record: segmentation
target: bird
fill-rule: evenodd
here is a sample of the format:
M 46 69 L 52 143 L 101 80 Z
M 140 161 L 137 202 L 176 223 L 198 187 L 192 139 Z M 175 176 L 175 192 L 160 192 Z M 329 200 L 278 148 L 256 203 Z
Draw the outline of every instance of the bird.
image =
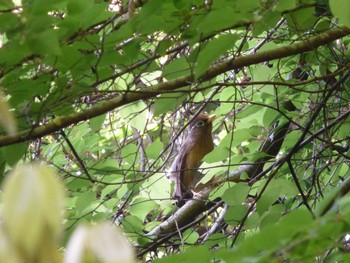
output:
M 203 157 L 214 149 L 214 145 L 212 135 L 212 130 L 213 126 L 212 123 L 216 117 L 216 115 L 199 114 L 189 125 L 189 131 L 181 147 L 170 168 L 169 173 L 170 178 L 175 182 L 173 197 L 178 200 L 177 206 L 182 206 L 187 198 L 192 198 L 195 185 L 198 183 L 202 176 L 198 169 L 202 162 Z

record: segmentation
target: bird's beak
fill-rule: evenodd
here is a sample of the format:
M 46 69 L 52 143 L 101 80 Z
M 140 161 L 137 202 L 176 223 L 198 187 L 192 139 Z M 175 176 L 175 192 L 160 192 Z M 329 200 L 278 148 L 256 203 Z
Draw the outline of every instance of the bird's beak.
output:
M 208 118 L 207 122 L 210 123 L 214 121 L 217 117 L 215 114 L 214 115 L 210 115 Z

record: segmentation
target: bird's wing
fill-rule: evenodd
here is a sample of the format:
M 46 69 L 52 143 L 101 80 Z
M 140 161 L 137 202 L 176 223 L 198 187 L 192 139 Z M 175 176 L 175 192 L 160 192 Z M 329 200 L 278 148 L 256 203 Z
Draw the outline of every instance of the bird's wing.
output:
M 173 179 L 175 183 L 174 196 L 175 197 L 182 199 L 183 195 L 186 191 L 182 183 L 183 181 L 183 177 L 185 172 L 186 166 L 186 160 L 187 152 L 189 152 L 184 150 L 186 149 L 182 149 L 179 153 L 173 162 L 171 167 L 171 171 L 170 175 L 172 179 Z

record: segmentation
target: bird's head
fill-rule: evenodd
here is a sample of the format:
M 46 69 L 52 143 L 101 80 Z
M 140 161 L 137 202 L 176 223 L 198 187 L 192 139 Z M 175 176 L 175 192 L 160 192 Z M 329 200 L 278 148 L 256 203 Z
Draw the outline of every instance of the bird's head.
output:
M 212 128 L 213 127 L 212 122 L 215 120 L 216 116 L 217 115 L 212 115 L 200 114 L 194 119 L 190 125 L 190 132 L 191 134 L 202 135 L 207 135 L 211 136 Z

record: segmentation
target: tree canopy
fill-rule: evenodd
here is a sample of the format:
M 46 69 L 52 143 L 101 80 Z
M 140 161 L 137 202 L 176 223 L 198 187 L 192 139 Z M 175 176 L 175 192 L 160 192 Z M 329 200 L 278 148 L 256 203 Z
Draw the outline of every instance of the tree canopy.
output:
M 122 230 L 135 250 L 135 255 L 143 261 L 168 262 L 341 262 L 349 261 L 350 215 L 348 193 L 350 189 L 349 165 L 350 155 L 349 129 L 350 123 L 350 58 L 349 51 L 350 35 L 349 0 L 128 0 L 102 1 L 98 0 L 20 1 L 1 0 L 0 9 L 0 182 L 5 181 L 1 190 L 4 224 L 0 229 L 0 257 L 8 252 L 1 244 L 2 236 L 12 235 L 6 224 L 21 216 L 10 209 L 19 197 L 28 189 L 55 189 L 59 197 L 45 190 L 32 200 L 48 199 L 41 208 L 51 214 L 47 222 L 64 222 L 63 231 L 53 226 L 54 240 L 63 232 L 58 248 L 65 248 L 84 224 L 108 221 Z M 178 209 L 172 196 L 173 184 L 165 174 L 186 136 L 188 124 L 200 113 L 217 114 L 213 130 L 215 148 L 204 159 L 199 171 L 204 175 L 199 184 L 200 194 Z M 51 167 L 33 168 L 36 174 L 57 174 L 60 180 L 37 179 L 38 186 L 5 182 L 18 173 L 25 174 L 27 169 L 15 167 L 32 162 L 41 163 Z M 44 224 L 35 224 L 40 231 L 29 232 L 34 217 L 29 217 L 22 235 L 46 235 Z M 65 219 L 45 207 L 60 207 L 64 201 Z M 94 233 L 109 233 L 108 226 L 95 227 Z M 96 262 L 112 262 L 97 256 Z M 60 263 L 60 255 L 51 256 Z M 66 198 L 61 193 L 61 188 L 65 188 Z M 38 248 L 29 248 L 31 255 Z

